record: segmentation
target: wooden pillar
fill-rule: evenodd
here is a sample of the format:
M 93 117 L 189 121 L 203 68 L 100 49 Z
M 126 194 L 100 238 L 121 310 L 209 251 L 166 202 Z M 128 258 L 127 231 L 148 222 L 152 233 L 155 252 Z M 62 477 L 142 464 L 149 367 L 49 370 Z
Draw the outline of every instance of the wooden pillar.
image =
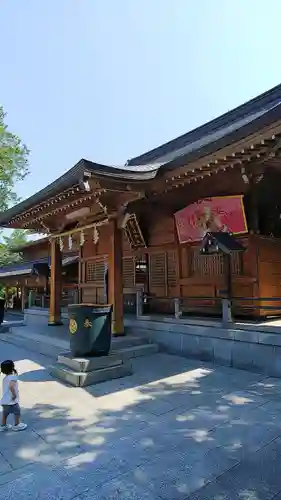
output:
M 113 307 L 112 326 L 112 334 L 117 336 L 120 335 L 124 335 L 123 301 L 123 285 L 122 262 L 122 230 L 118 227 L 117 220 L 115 219 L 110 222 L 111 227 L 110 244 L 108 259 L 108 299 L 110 305 L 111 303 Z
M 50 287 L 50 299 L 49 320 L 48 325 L 61 325 L 61 300 L 62 278 L 62 261 L 60 248 L 56 239 L 51 239 L 51 264 Z
M 21 308 L 22 312 L 24 311 L 25 307 L 25 297 L 26 295 L 25 286 L 22 286 L 21 289 Z

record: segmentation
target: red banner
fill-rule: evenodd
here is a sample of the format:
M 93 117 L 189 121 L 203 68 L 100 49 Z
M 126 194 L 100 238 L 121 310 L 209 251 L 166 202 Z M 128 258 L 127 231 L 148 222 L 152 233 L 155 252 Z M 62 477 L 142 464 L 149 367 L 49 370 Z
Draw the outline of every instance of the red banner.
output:
M 229 232 L 233 234 L 242 234 L 248 232 L 243 202 L 243 196 L 239 195 L 235 196 L 217 197 L 204 199 L 190 205 L 174 214 L 176 223 L 179 241 L 181 243 L 201 241 L 207 232 Z

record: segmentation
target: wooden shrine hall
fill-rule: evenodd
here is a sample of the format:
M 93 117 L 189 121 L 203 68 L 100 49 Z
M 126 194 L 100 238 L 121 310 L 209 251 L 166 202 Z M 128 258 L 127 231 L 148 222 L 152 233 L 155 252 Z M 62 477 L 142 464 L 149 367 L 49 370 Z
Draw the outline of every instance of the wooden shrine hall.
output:
M 0 215 L 0 227 L 26 229 L 49 235 L 51 261 L 49 324 L 61 324 L 62 252 L 76 248 L 79 253 L 77 288 L 80 303 L 113 304 L 113 334 L 124 333 L 124 309 L 135 303 L 134 298 L 140 290 L 147 298 L 151 313 L 169 314 L 173 298 L 179 299 L 183 313 L 215 314 L 219 306 L 219 299 L 225 286 L 224 259 L 220 252 L 204 256 L 199 248 L 205 235 L 210 232 L 228 232 L 244 248 L 243 252 L 233 252 L 231 263 L 231 291 L 236 314 L 249 314 L 249 304 L 255 317 L 269 315 L 262 305 L 271 298 L 276 307 L 270 314 L 280 315 L 281 295 L 281 84 L 241 106 L 182 136 L 130 160 L 122 167 L 105 166 L 83 159 L 62 176 L 36 194 Z
M 17 255 L 15 262 L 4 266 L 0 268 L 0 284 L 5 288 L 8 298 L 16 290 L 17 301 L 13 306 L 16 309 L 20 309 L 24 310 L 28 307 L 48 307 L 49 302 L 50 250 L 49 237 L 44 237 L 33 241 L 30 241 L 18 247 L 13 248 L 13 253 Z M 63 307 L 76 300 L 77 294 L 78 270 L 78 250 L 66 248 L 62 254 L 62 298 L 61 302 Z

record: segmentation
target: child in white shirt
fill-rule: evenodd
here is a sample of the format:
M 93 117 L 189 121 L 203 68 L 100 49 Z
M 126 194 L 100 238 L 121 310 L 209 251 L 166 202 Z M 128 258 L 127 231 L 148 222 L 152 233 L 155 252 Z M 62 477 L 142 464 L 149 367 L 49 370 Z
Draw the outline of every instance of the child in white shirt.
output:
M 1 403 L 3 411 L 2 412 L 2 423 L 0 427 L 0 431 L 4 431 L 8 430 L 11 426 L 7 425 L 7 419 L 10 414 L 14 416 L 14 425 L 11 430 L 17 431 L 21 431 L 26 429 L 27 425 L 20 422 L 21 412 L 19 400 L 18 375 L 13 361 L 7 360 L 1 363 L 1 373 L 5 375 L 2 384 L 2 396 Z

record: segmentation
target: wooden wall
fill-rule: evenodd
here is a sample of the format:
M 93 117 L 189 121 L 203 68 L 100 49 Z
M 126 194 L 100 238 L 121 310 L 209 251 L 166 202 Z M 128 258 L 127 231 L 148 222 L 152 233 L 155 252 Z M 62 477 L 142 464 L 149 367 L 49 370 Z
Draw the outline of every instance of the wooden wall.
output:
M 50 255 L 50 248 L 49 241 L 47 241 L 43 243 L 45 244 L 40 245 L 38 244 L 28 248 L 24 249 L 22 253 L 24 262 L 25 261 L 30 261 L 42 258 L 47 257 Z
M 109 225 L 104 225 L 99 228 L 99 240 L 97 244 L 94 244 L 92 232 L 85 234 L 85 242 L 80 251 L 79 280 L 79 287 L 80 301 L 84 303 L 91 303 L 102 304 L 107 302 L 105 286 L 105 275 L 108 262 L 108 253 L 110 233 Z
M 137 288 L 133 277 L 134 261 L 142 254 L 147 253 L 149 265 L 149 279 L 146 291 L 150 296 L 156 298 L 151 300 L 152 306 L 163 312 L 170 312 L 172 305 L 172 300 L 159 300 L 164 298 L 182 297 L 184 309 L 188 312 L 209 313 L 218 313 L 221 309 L 221 302 L 218 298 L 226 288 L 223 257 L 219 255 L 209 256 L 199 255 L 199 244 L 189 244 L 179 245 L 173 216 L 166 216 L 159 214 L 154 214 L 150 222 L 147 249 L 138 252 L 134 252 L 128 248 L 128 244 L 124 241 L 124 254 L 123 277 L 125 290 Z M 238 298 L 250 298 L 259 297 L 258 250 L 257 243 L 258 237 L 247 235 L 239 238 L 246 251 L 242 254 L 235 254 L 232 259 L 232 291 L 234 296 Z M 236 311 L 248 314 L 251 307 L 251 313 L 255 312 L 252 306 L 257 302 L 236 300 L 235 305 Z
M 281 297 L 281 241 L 268 237 L 260 237 L 258 243 L 259 264 L 258 269 L 259 284 L 260 298 L 277 298 Z M 277 308 L 269 311 L 261 309 L 259 314 L 264 316 L 274 314 L 281 315 L 281 301 L 274 301 L 266 300 L 268 301 L 261 300 L 259 305 L 266 307 L 271 306 L 269 307 Z
M 132 250 L 124 233 L 123 248 L 123 284 L 124 294 L 133 295 L 140 286 L 151 298 L 152 307 L 159 312 L 172 312 L 173 306 L 172 297 L 182 297 L 184 308 L 187 312 L 208 313 L 220 313 L 221 302 L 218 298 L 226 288 L 223 257 L 219 255 L 205 256 L 199 254 L 199 245 L 193 244 L 179 245 L 173 217 L 154 213 L 151 217 L 148 230 L 148 246 L 144 249 Z M 234 303 L 235 312 L 240 314 L 253 315 L 268 315 L 267 311 L 260 309 L 262 303 L 256 299 L 264 297 L 281 297 L 281 241 L 259 236 L 247 235 L 238 238 L 245 248 L 245 253 L 233 255 L 232 260 L 232 293 L 235 298 Z M 81 260 L 79 268 L 79 278 L 80 300 L 86 303 L 105 303 L 106 299 L 104 278 L 107 266 L 109 246 L 109 225 L 100 227 L 100 236 L 98 244 L 94 244 L 91 233 L 86 236 L 84 245 L 81 249 Z M 136 269 L 136 262 L 147 260 L 149 270 L 147 280 L 141 284 L 137 282 Z M 246 301 L 241 298 L 251 299 Z

